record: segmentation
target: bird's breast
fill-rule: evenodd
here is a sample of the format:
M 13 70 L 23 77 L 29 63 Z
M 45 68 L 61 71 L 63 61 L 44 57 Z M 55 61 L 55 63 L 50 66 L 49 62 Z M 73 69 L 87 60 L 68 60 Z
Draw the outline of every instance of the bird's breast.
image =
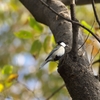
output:
M 55 53 L 55 55 L 60 56 L 62 56 L 65 52 L 65 51 L 64 47 L 61 46 Z

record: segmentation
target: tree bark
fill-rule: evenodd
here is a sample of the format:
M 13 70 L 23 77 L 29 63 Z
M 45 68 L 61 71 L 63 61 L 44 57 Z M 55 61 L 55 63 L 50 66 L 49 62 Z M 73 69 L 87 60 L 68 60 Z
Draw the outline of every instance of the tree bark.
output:
M 77 61 L 73 61 L 72 56 L 74 55 L 70 52 L 69 51 L 71 50 L 72 40 L 72 24 L 69 22 L 60 17 L 54 13 L 48 8 L 42 4 L 40 0 L 20 0 L 21 3 L 28 9 L 38 22 L 40 22 L 50 27 L 51 30 L 55 38 L 56 42 L 61 41 L 63 41 L 70 47 L 66 49 L 66 53 L 61 59 L 58 67 L 58 71 L 61 76 L 63 79 L 70 94 L 73 100 L 100 100 L 100 85 L 99 81 L 95 78 L 91 70 L 90 71 L 90 66 L 87 57 L 84 55 L 82 54 L 86 51 L 82 48 L 79 52 L 78 50 L 78 57 Z M 53 8 L 56 12 L 64 16 L 65 17 L 70 19 L 70 14 L 68 9 L 61 1 L 57 0 L 49 0 L 48 5 Z M 85 4 L 91 2 L 88 0 L 82 0 L 84 1 L 77 0 L 77 3 Z M 79 47 L 82 43 L 83 42 L 81 36 L 82 35 L 80 31 L 79 34 L 79 40 L 78 45 Z M 100 1 L 96 0 L 96 2 L 100 2 Z M 69 1 L 70 0 L 66 0 L 67 1 L 65 2 Z M 64 0 L 62 0 L 62 1 L 66 1 Z

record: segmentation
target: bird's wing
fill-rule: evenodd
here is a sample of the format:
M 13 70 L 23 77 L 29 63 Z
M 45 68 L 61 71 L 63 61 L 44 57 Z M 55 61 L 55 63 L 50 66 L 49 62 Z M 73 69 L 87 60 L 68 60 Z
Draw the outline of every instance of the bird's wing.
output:
M 56 50 L 58 50 L 60 46 L 57 45 L 51 52 L 45 60 L 41 66 L 40 69 L 47 63 L 53 59 L 50 57 Z
M 61 47 L 58 45 L 50 52 L 50 53 L 46 59 L 45 60 L 45 61 L 48 60 L 53 53 Z

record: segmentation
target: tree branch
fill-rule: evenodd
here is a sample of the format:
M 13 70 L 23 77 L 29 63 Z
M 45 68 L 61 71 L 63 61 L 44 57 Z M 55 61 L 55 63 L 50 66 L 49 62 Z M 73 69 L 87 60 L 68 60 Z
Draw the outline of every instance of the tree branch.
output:
M 48 26 L 49 26 L 49 27 L 51 30 L 55 38 L 56 43 L 57 42 L 59 41 L 63 41 L 68 45 L 70 46 L 68 47 L 71 47 L 71 43 L 72 44 L 70 40 L 71 40 L 72 36 L 71 23 L 65 20 L 57 15 L 45 6 L 42 4 L 40 0 L 20 0 L 31 13 L 35 18 L 38 21 Z M 59 2 L 61 1 L 51 0 L 52 1 L 49 5 L 58 13 L 63 15 L 61 16 L 64 16 L 69 19 L 70 19 L 70 15 L 68 10 L 66 6 L 63 3 Z
M 95 3 L 94 0 L 90 0 L 92 1 L 92 5 L 95 17 L 96 20 L 99 26 L 100 29 L 100 22 L 96 11 L 94 3 Z
M 85 58 L 80 56 L 79 58 L 78 56 L 78 62 L 72 62 L 74 61 L 70 58 L 70 54 L 66 53 L 66 55 L 62 58 L 58 67 L 58 71 L 61 76 L 63 79 L 70 94 L 73 100 L 100 100 L 100 85 L 99 81 L 95 78 L 92 72 L 92 71 L 89 70 L 89 65 L 86 59 Z
M 72 43 L 72 47 L 71 51 L 70 51 L 72 55 L 71 55 L 73 60 L 76 61 L 77 61 L 78 49 L 78 36 L 79 30 L 79 26 L 73 23 L 72 24 L 72 30 L 73 36 Z M 78 22 L 78 20 L 76 20 L 75 11 L 75 0 L 71 0 L 70 9 L 71 15 L 71 19 L 74 21 Z
M 75 0 L 76 5 L 82 5 L 91 4 L 91 0 Z M 70 0 L 59 0 L 62 1 L 64 4 L 69 5 L 70 5 Z M 95 3 L 100 3 L 100 0 L 95 0 Z
M 72 23 L 72 24 L 76 24 L 76 25 L 80 26 L 85 29 L 89 32 L 92 33 L 90 34 L 94 36 L 92 37 L 95 37 L 98 42 L 100 43 L 100 39 L 89 29 L 86 27 L 82 25 L 77 21 L 71 20 L 70 19 L 63 16 L 58 13 L 51 7 L 42 0 L 40 0 L 41 2 L 53 12 L 60 17 Z
M 49 96 L 46 100 L 49 100 L 57 93 L 66 85 L 64 84 L 61 86 Z

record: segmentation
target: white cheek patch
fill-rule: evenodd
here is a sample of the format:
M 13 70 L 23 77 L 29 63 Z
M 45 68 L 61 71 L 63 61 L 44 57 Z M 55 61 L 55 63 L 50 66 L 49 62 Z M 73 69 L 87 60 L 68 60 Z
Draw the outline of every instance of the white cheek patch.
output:
M 63 42 L 61 42 L 60 45 L 64 47 L 67 45 Z

